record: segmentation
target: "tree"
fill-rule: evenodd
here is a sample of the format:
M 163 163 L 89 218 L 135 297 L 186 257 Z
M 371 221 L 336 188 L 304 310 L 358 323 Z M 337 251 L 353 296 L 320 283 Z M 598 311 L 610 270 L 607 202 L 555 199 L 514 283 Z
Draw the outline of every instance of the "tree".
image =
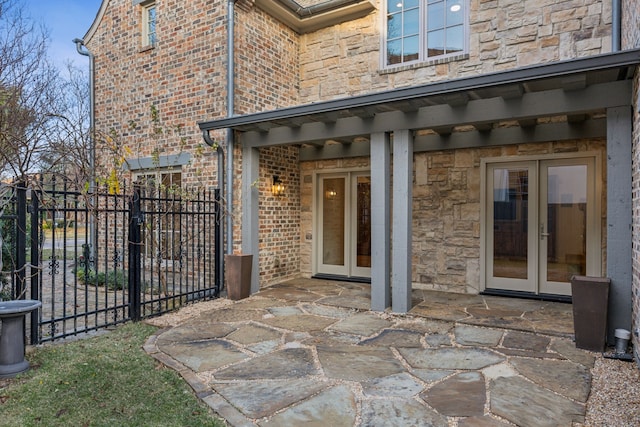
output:
M 0 176 L 4 181 L 8 178 L 25 179 L 29 174 L 39 170 L 46 153 L 50 152 L 49 142 L 50 128 L 55 119 L 62 116 L 60 97 L 63 87 L 58 71 L 47 59 L 47 44 L 48 36 L 45 28 L 37 24 L 25 14 L 24 7 L 15 0 L 0 0 Z

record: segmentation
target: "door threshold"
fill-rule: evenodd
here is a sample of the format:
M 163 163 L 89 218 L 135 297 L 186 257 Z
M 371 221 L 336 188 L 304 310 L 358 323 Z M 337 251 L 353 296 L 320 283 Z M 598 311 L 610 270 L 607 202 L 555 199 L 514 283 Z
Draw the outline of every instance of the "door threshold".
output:
M 544 294 L 536 294 L 527 292 L 496 289 L 485 289 L 485 291 L 479 293 L 481 295 L 494 296 L 509 297 L 513 298 L 530 299 L 553 302 L 572 303 L 572 297 L 566 295 Z
M 339 281 L 345 282 L 366 283 L 370 284 L 372 279 L 367 277 L 347 276 L 328 274 L 324 274 L 320 273 L 312 276 L 313 279 L 319 279 Z

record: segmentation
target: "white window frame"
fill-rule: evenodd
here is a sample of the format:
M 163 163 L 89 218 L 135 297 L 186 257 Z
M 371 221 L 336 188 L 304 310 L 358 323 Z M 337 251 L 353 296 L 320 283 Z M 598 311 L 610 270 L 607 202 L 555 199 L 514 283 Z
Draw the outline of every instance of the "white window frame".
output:
M 469 0 L 459 0 L 463 7 L 464 14 L 463 31 L 463 47 L 462 51 L 457 51 L 440 55 L 431 56 L 427 56 L 427 10 L 428 0 L 419 0 L 419 6 L 420 10 L 419 17 L 419 42 L 418 59 L 410 61 L 388 64 L 387 59 L 388 33 L 387 16 L 388 2 L 402 2 L 402 0 L 385 0 L 383 6 L 381 17 L 382 22 L 381 27 L 383 32 L 380 64 L 382 69 L 391 69 L 415 65 L 428 64 L 434 62 L 439 62 L 443 60 L 457 58 L 468 55 L 470 34 L 469 27 L 469 19 L 470 13 Z
M 164 266 L 177 259 L 178 254 L 175 247 L 175 242 L 180 242 L 181 237 L 180 232 L 176 232 L 171 228 L 166 229 L 163 226 L 168 219 L 159 218 L 147 232 L 145 240 L 152 238 L 153 242 L 147 241 L 143 242 L 143 255 L 150 258 L 153 256 L 159 256 Z M 132 177 L 134 182 L 142 183 L 149 182 L 154 192 L 159 191 L 161 192 L 182 189 L 182 181 L 183 175 L 181 167 L 168 167 L 170 168 L 148 169 L 139 169 L 133 172 Z M 151 244 L 160 254 L 152 254 L 148 251 Z M 174 182 L 174 175 L 179 174 L 179 185 Z M 172 243 L 170 246 L 168 242 Z
M 157 7 L 155 1 L 150 1 L 145 3 L 141 3 L 142 29 L 141 33 L 142 35 L 142 43 L 143 47 L 155 47 L 157 40 Z M 150 31 L 151 18 L 151 14 L 152 10 L 154 11 L 153 32 Z

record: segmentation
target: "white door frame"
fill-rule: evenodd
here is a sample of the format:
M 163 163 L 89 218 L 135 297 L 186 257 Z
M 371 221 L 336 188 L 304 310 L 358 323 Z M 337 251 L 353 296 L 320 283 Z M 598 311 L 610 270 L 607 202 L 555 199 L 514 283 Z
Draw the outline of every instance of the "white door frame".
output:
M 590 162 L 588 179 L 591 183 L 588 189 L 592 203 L 587 214 L 587 241 L 586 275 L 600 276 L 602 272 L 601 222 L 602 188 L 602 156 L 600 152 L 578 152 L 547 155 L 515 156 L 481 159 L 481 206 L 480 255 L 480 290 L 493 289 L 539 293 L 563 295 L 570 295 L 570 288 L 564 283 L 549 282 L 544 292 L 540 292 L 541 284 L 540 275 L 547 270 L 542 265 L 539 232 L 541 213 L 541 204 L 538 199 L 542 189 L 538 188 L 541 180 L 538 175 L 544 165 L 578 162 L 582 159 Z M 535 256 L 535 264 L 528 266 L 528 279 L 519 286 L 517 282 L 510 279 L 493 280 L 492 286 L 488 286 L 488 279 L 492 273 L 490 263 L 493 233 L 489 228 L 490 214 L 493 219 L 493 207 L 488 205 L 493 198 L 487 193 L 493 177 L 488 173 L 497 165 L 510 165 L 533 168 L 534 176 L 529 176 L 529 194 L 536 196 L 535 207 L 529 207 L 529 232 L 528 253 Z M 533 283 L 527 282 L 534 279 Z
M 355 210 L 357 205 L 357 176 L 370 176 L 370 168 L 354 168 L 352 169 L 327 170 L 313 172 L 313 226 L 312 265 L 312 275 L 325 274 L 348 277 L 370 278 L 371 269 L 357 266 L 356 244 L 357 240 L 356 231 L 357 214 Z M 332 178 L 345 178 L 345 203 L 344 242 L 344 266 L 325 265 L 321 258 L 323 251 L 323 209 L 324 195 L 323 186 L 324 180 Z

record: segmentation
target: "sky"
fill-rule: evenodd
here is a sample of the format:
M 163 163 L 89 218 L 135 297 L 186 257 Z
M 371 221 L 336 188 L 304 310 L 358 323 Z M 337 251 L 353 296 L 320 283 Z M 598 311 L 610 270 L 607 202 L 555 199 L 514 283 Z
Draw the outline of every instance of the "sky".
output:
M 78 67 L 88 66 L 88 58 L 78 55 L 75 44 L 71 41 L 76 38 L 83 38 L 91 25 L 100 7 L 101 0 L 17 0 L 24 4 L 30 16 L 35 20 L 44 24 L 49 31 L 49 57 L 59 69 L 63 70 L 67 61 L 71 61 Z

